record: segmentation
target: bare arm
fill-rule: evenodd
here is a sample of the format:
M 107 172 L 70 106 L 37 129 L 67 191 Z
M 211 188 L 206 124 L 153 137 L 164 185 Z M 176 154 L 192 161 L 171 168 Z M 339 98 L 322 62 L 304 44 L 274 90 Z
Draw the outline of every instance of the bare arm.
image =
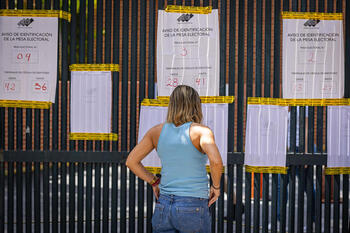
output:
M 157 126 L 149 130 L 139 144 L 135 146 L 128 156 L 126 163 L 126 166 L 137 176 L 145 181 L 149 183 L 153 180 L 154 176 L 154 175 L 145 169 L 141 162 L 155 147 L 153 137 L 154 139 L 155 134 L 157 134 Z
M 222 173 L 223 165 L 220 153 L 215 142 L 214 136 L 212 132 L 209 128 L 204 128 L 201 135 L 200 141 L 200 145 L 203 151 L 207 154 L 209 161 L 212 180 L 212 186 L 215 186 L 210 188 L 209 206 L 217 200 L 220 194 L 220 189 L 218 189 L 220 186 L 220 182 Z

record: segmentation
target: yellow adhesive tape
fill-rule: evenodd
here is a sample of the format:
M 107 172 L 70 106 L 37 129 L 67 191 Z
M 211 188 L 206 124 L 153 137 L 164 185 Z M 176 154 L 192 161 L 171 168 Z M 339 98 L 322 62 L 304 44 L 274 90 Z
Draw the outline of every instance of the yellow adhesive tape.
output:
M 118 135 L 114 133 L 70 133 L 69 136 L 69 140 L 95 140 L 112 141 L 117 141 L 118 139 Z
M 31 101 L 13 100 L 0 100 L 0 107 L 7 107 L 20 108 L 24 108 L 43 109 L 49 109 L 52 103 L 51 102 L 39 101 Z
M 68 12 L 60 10 L 31 10 L 25 9 L 21 10 L 7 9 L 3 9 L 1 10 L 0 11 L 0 16 L 20 17 L 57 17 L 66 20 L 70 22 L 71 20 L 71 14 Z
M 328 175 L 333 175 L 346 174 L 350 174 L 350 167 L 326 167 L 325 170 L 325 174 Z
M 166 12 L 175 13 L 184 13 L 201 14 L 208 14 L 212 12 L 212 6 L 203 7 L 195 6 L 189 6 L 171 5 L 167 5 L 166 9 L 165 10 Z
M 283 12 L 282 13 L 282 18 L 285 19 L 310 19 L 329 20 L 342 20 L 343 18 L 343 14 L 341 13 L 326 13 L 308 12 L 291 12 L 285 11 Z
M 73 64 L 69 66 L 70 71 L 113 71 L 118 72 L 119 70 L 119 64 Z
M 265 173 L 282 174 L 287 174 L 288 167 L 270 166 L 252 166 L 246 165 L 245 168 L 246 168 L 246 172 L 255 173 Z
M 350 105 L 350 99 L 345 99 L 347 98 L 341 99 L 290 99 L 274 98 L 254 97 L 248 97 L 248 104 L 263 105 L 270 105 L 291 106 L 333 106 Z

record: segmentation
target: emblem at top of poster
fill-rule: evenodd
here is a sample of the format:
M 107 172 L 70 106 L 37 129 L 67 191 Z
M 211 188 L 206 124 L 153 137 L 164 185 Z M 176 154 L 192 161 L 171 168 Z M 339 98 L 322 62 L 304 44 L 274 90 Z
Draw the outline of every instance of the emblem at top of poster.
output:
M 214 9 L 206 12 L 198 13 L 186 11 L 180 12 L 167 12 L 159 9 L 158 18 L 157 49 L 157 78 L 158 96 L 169 96 L 178 85 L 187 85 L 192 87 L 197 90 L 200 96 L 219 96 L 219 43 L 218 20 L 218 10 Z
M 283 98 L 294 99 L 317 99 L 340 98 L 344 98 L 344 51 L 343 28 L 343 19 L 342 14 L 321 13 L 282 12 L 283 24 Z

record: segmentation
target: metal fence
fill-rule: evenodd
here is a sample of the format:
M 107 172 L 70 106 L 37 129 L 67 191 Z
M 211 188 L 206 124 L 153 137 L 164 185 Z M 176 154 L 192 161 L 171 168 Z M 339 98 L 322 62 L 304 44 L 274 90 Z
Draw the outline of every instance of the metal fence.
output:
M 55 104 L 48 110 L 38 110 L 14 108 L 0 108 L 0 232 L 151 232 L 151 219 L 154 200 L 151 187 L 135 177 L 123 164 L 128 153 L 136 144 L 140 101 L 145 98 L 154 98 L 156 76 L 155 69 L 156 65 L 155 54 L 157 10 L 162 9 L 168 4 L 205 6 L 210 5 L 220 10 L 220 95 L 236 95 L 236 102 L 229 105 L 227 192 L 222 194 L 215 206 L 211 207 L 213 232 L 333 232 L 349 232 L 349 175 L 324 176 L 323 171 L 326 161 L 326 123 L 327 111 L 325 107 L 300 107 L 298 116 L 296 107 L 291 107 L 290 146 L 286 160 L 290 167 L 288 175 L 264 174 L 253 174 L 243 171 L 244 134 L 247 96 L 281 97 L 281 11 L 344 12 L 345 37 L 345 97 L 350 97 L 350 8 L 350 1 L 340 0 L 220 0 L 194 0 L 190 1 L 136 0 L 125 1 L 119 0 L 52 0 L 39 1 L 27 0 L 0 0 L 0 9 L 60 9 L 72 13 L 71 23 L 60 20 L 58 79 Z M 111 63 L 120 64 L 121 70 L 113 73 L 113 108 L 112 131 L 119 134 L 119 142 L 83 141 L 69 141 L 67 136 L 69 131 L 69 78 L 68 65 L 76 63 Z M 235 198 L 236 209 L 232 204 Z M 222 188 L 225 182 L 222 178 Z

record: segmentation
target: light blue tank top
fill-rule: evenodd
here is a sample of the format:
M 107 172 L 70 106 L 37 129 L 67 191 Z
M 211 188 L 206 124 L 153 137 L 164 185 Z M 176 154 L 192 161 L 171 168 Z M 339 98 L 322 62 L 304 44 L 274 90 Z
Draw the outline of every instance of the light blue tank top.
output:
M 160 193 L 164 194 L 180 196 L 186 196 L 202 198 L 208 198 L 208 178 L 206 170 L 207 155 L 202 153 L 193 145 L 189 135 L 189 130 L 192 122 L 188 122 L 177 127 L 172 123 L 166 123 L 164 124 L 158 141 L 157 150 L 159 156 L 162 164 L 160 189 Z

